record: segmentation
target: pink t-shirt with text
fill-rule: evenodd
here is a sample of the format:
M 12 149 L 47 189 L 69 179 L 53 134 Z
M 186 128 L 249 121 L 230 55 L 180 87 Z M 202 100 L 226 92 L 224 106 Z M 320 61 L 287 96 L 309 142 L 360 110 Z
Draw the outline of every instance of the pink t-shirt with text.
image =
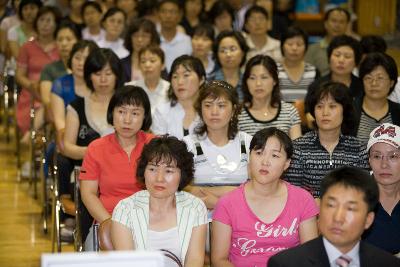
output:
M 319 209 L 310 193 L 303 189 L 285 182 L 288 192 L 288 197 L 284 208 L 280 215 L 271 223 L 265 223 L 256 216 L 249 207 L 245 198 L 244 184 L 221 198 L 217 204 L 213 214 L 213 219 L 227 225 L 231 226 L 232 230 L 231 241 L 229 252 L 229 261 L 236 266 L 245 267 L 265 267 L 270 257 L 282 250 L 296 246 L 300 244 L 298 229 L 301 222 L 319 214 Z

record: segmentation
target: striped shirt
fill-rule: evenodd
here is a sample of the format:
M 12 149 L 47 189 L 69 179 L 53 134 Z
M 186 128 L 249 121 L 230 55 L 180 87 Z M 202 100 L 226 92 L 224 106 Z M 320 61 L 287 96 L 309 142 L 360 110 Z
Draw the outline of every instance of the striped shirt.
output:
M 339 135 L 339 141 L 332 154 L 329 153 L 321 144 L 318 135 L 316 131 L 312 131 L 297 139 L 293 142 L 294 150 L 290 166 L 285 176 L 288 181 L 293 184 L 302 187 L 310 192 L 315 197 L 320 197 L 320 184 L 322 179 L 328 171 L 343 166 L 352 166 L 367 169 L 369 168 L 368 161 L 368 156 L 365 147 L 356 137 L 344 135 Z
M 359 126 L 357 132 L 357 138 L 366 146 L 368 142 L 369 138 L 369 136 L 372 130 L 384 123 L 393 123 L 391 113 L 389 112 L 382 118 L 379 120 L 377 120 L 371 117 L 362 109 L 361 114 Z
M 253 135 L 258 131 L 270 127 L 275 127 L 283 131 L 288 134 L 290 129 L 297 124 L 301 123 L 299 115 L 295 107 L 291 104 L 281 101 L 278 110 L 277 115 L 273 119 L 266 121 L 261 121 L 254 118 L 250 112 L 247 107 L 244 107 L 238 117 L 239 121 L 239 130 L 247 133 Z
M 311 64 L 306 62 L 304 67 L 304 71 L 299 81 L 295 82 L 291 80 L 282 64 L 281 63 L 277 63 L 279 75 L 279 82 L 280 88 L 282 95 L 284 101 L 289 102 L 294 102 L 298 99 L 304 99 L 307 93 L 308 88 L 311 83 L 317 78 L 317 69 Z

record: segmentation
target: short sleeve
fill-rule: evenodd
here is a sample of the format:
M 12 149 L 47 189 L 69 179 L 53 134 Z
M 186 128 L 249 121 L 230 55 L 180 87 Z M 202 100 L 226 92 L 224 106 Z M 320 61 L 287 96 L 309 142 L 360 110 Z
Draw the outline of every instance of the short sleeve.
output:
M 370 166 L 369 167 L 368 157 L 368 153 L 365 146 L 360 143 L 360 152 L 359 163 L 358 167 L 362 168 L 366 170 L 369 170 Z
M 300 117 L 297 110 L 293 105 L 289 104 L 290 106 L 290 115 L 291 127 L 293 127 L 293 126 L 301 123 Z
M 30 42 L 26 42 L 19 50 L 19 52 L 17 62 L 17 67 L 20 68 L 27 68 L 29 56 L 29 51 L 28 53 L 29 47 Z
M 300 188 L 298 189 L 301 190 L 301 196 L 302 200 L 299 199 L 298 203 L 303 203 L 303 209 L 300 220 L 301 222 L 309 219 L 319 214 L 319 209 L 317 204 L 315 200 L 311 194 L 305 190 Z
M 101 167 L 98 158 L 100 156 L 99 151 L 96 151 L 96 146 L 93 145 L 97 142 L 92 142 L 91 145 L 90 143 L 83 159 L 83 161 L 80 173 L 79 179 L 82 180 L 97 180 L 99 179 Z
M 40 80 L 41 81 L 51 81 L 53 80 L 51 76 L 51 68 L 55 66 L 51 64 L 53 63 L 51 63 L 46 65 L 45 66 L 41 73 Z
M 15 27 L 10 28 L 7 33 L 7 40 L 10 41 L 18 41 L 17 27 L 19 26 L 13 26 Z
M 60 78 L 58 79 L 57 79 L 52 83 L 51 92 L 62 98 L 63 98 L 62 96 L 63 90 L 62 79 Z
M 293 153 L 290 165 L 285 174 L 284 175 L 285 179 L 292 184 L 297 186 L 301 186 L 302 182 L 302 180 L 304 177 L 304 172 L 303 159 L 301 151 L 301 146 L 297 145 L 296 147 L 296 143 L 295 141 L 294 146 Z
M 204 203 L 201 199 L 195 198 L 196 199 L 194 204 L 195 204 L 196 213 L 197 219 L 194 225 L 194 227 L 201 225 L 207 224 L 208 222 L 207 213 L 207 209 Z
M 129 215 L 131 211 L 131 209 L 127 203 L 127 202 L 125 199 L 120 201 L 119 202 L 114 209 L 112 215 L 112 220 L 116 222 L 120 223 L 125 226 L 129 228 L 132 224 L 131 220 Z
M 157 107 L 152 118 L 152 124 L 151 129 L 154 134 L 158 135 L 162 135 L 167 133 L 167 123 L 164 117 L 163 111 L 158 107 Z
M 223 198 L 220 198 L 215 207 L 213 214 L 213 220 L 218 221 L 224 224 L 232 226 L 232 222 L 231 217 L 232 215 L 230 211 L 232 210 L 229 204 L 229 200 L 225 197 L 221 197 Z

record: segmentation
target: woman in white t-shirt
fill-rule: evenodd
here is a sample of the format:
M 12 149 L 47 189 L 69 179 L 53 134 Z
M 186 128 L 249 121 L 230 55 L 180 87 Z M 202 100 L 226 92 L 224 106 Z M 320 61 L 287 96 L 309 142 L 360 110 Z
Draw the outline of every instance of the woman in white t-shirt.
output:
M 185 137 L 184 140 L 195 156 L 195 175 L 193 184 L 186 189 L 203 200 L 209 210 L 213 209 L 218 199 L 226 193 L 234 189 L 239 185 L 248 179 L 247 168 L 249 145 L 252 137 L 244 132 L 238 131 L 238 115 L 240 111 L 240 107 L 236 91 L 231 85 L 224 81 L 212 81 L 204 84 L 200 91 L 199 96 L 195 104 L 196 109 L 203 122 L 196 127 L 194 134 Z
M 201 85 L 205 80 L 206 74 L 202 62 L 193 56 L 184 55 L 175 59 L 171 67 L 171 71 L 169 77 L 171 85 L 168 94 L 169 102 L 159 105 L 156 109 L 153 115 L 153 121 L 151 129 L 154 134 L 159 135 L 167 134 L 175 136 L 179 139 L 181 139 L 185 136 L 193 133 L 196 126 L 199 123 L 200 119 L 194 107 L 195 102 Z

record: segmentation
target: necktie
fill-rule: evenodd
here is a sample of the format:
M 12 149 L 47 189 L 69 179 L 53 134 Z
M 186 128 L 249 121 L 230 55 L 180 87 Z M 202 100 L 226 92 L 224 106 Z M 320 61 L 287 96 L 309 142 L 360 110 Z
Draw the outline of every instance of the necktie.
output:
M 336 265 L 339 267 L 348 267 L 352 259 L 348 256 L 344 254 L 345 255 L 342 255 L 335 260 Z

